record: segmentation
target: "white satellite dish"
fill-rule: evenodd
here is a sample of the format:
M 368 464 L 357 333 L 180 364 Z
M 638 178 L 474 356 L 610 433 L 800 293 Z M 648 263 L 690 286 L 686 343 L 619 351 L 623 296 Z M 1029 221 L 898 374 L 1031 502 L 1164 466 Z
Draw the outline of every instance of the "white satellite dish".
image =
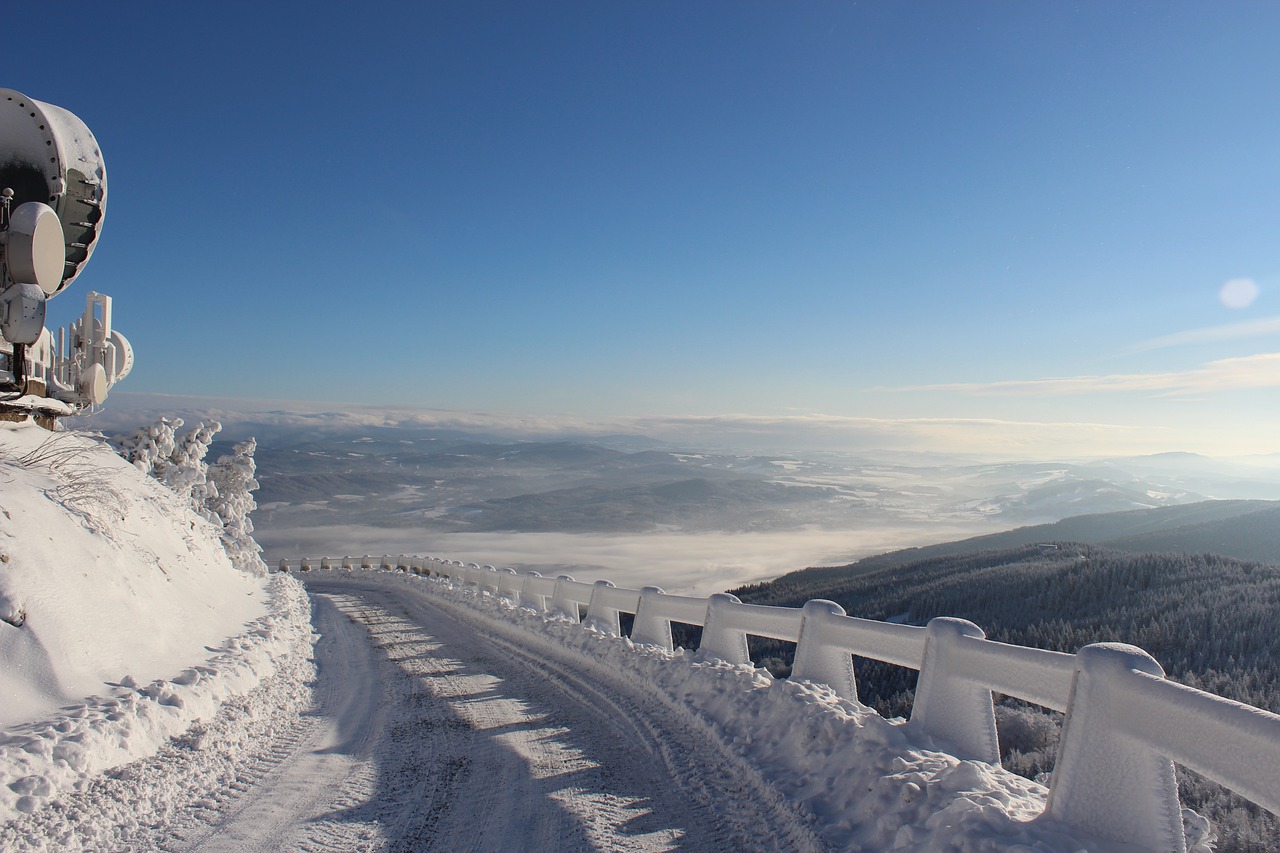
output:
M 3 233 L 5 242 L 4 253 L 8 275 L 14 283 L 35 284 L 48 296 L 62 287 L 66 255 L 63 230 L 55 211 L 45 203 L 32 201 L 21 204 L 12 212 L 8 229 Z
M 42 202 L 54 211 L 62 226 L 65 255 L 59 283 L 46 293 L 51 296 L 65 289 L 81 270 L 92 253 L 101 230 L 105 209 L 107 190 L 105 166 L 96 139 L 80 119 L 65 109 L 33 99 L 13 90 L 0 89 L 0 188 L 12 188 L 14 213 L 28 202 Z
M 102 227 L 107 193 L 106 171 L 95 137 L 78 117 L 65 109 L 27 97 L 13 90 L 0 89 L 0 407 L 66 415 L 67 407 L 21 401 L 26 397 L 53 398 L 77 411 L 103 403 L 110 388 L 132 370 L 134 359 L 130 342 L 111 326 L 111 297 L 93 292 L 87 293 L 85 315 L 54 335 L 44 327 L 46 301 L 64 290 L 75 279 L 93 252 Z

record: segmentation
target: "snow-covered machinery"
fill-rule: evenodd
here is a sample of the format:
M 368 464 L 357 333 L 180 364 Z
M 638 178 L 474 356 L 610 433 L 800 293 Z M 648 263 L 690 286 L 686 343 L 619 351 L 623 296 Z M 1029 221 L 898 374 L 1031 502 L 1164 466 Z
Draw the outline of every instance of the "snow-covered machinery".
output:
M 83 316 L 55 334 L 45 327 L 45 302 L 65 290 L 80 272 L 94 251 L 103 223 L 108 185 L 102 155 L 94 136 L 78 117 L 66 110 L 7 89 L 0 89 L 0 406 L 23 408 L 51 415 L 75 413 L 102 402 L 110 388 L 129 373 L 133 364 L 133 351 L 127 339 L 112 327 L 110 297 L 90 291 Z

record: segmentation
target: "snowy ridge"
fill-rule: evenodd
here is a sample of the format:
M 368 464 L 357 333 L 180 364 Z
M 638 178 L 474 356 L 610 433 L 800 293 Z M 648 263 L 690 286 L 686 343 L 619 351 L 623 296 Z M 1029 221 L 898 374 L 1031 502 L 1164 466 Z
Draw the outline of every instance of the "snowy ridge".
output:
M 211 648 L 209 660 L 187 669 L 170 680 L 157 680 L 142 686 L 126 675 L 109 696 L 97 696 L 66 708 L 55 718 L 14 727 L 0 734 L 0 821 L 8 821 L 38 810 L 48 800 L 87 787 L 101 772 L 156 753 L 171 739 L 189 731 L 193 725 L 213 719 L 223 705 L 254 690 L 283 667 L 292 670 L 310 658 L 312 639 L 309 604 L 303 587 L 291 577 L 275 575 L 268 581 L 268 612 L 218 648 Z
M 582 605 L 587 607 L 585 639 L 618 634 L 618 612 L 635 613 L 632 641 L 673 654 L 670 623 L 676 621 L 705 627 L 696 659 L 750 669 L 745 638 L 752 634 L 798 642 L 794 678 L 832 685 L 838 697 L 856 701 L 850 654 L 911 666 L 921 672 L 912 720 L 900 730 L 917 745 L 941 748 L 962 758 L 999 765 L 991 694 L 993 690 L 1067 712 L 1067 724 L 1043 819 L 1149 849 L 1181 850 L 1205 837 L 1204 820 L 1178 807 L 1173 761 L 1200 771 L 1270 810 L 1280 811 L 1280 716 L 1165 681 L 1159 665 L 1141 649 L 1119 644 L 1096 644 L 1071 655 L 1000 644 L 984 640 L 980 628 L 960 619 L 937 619 L 924 628 L 849 618 L 831 602 L 811 602 L 802 610 L 744 605 L 723 593 L 706 599 L 666 595 L 656 588 L 624 591 L 603 582 L 582 585 L 565 576 L 555 579 L 429 558 L 367 559 L 282 562 L 282 568 L 365 566 L 446 576 L 450 588 L 465 589 L 549 619 L 576 622 Z

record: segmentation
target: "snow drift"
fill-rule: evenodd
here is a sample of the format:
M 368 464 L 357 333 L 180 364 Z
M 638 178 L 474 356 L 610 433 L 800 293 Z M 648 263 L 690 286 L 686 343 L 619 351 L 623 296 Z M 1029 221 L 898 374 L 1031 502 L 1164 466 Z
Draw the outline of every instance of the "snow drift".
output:
M 285 662 L 291 667 L 308 656 L 311 637 L 306 596 L 291 578 L 257 578 L 234 569 L 219 539 L 221 530 L 193 513 L 177 495 L 140 473 L 96 438 L 76 432 L 49 432 L 30 424 L 0 424 L 0 661 L 0 730 L 0 820 L 35 810 L 62 791 L 80 786 L 94 774 L 156 752 L 170 738 L 211 717 L 228 698 L 247 694 Z

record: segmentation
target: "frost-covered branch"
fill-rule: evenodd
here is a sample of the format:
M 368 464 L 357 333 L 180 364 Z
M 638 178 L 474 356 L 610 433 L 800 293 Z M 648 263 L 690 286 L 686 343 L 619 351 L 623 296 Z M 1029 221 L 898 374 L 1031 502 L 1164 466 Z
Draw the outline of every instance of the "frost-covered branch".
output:
M 250 574 L 265 576 L 267 569 L 260 557 L 261 549 L 252 536 L 253 526 L 249 515 L 257 507 L 251 493 L 260 486 L 255 478 L 256 464 L 253 458 L 257 443 L 252 439 L 235 445 L 232 452 L 211 465 L 204 461 L 215 435 L 222 429 L 218 421 L 202 422 L 183 434 L 177 432 L 185 425 L 181 418 L 160 418 L 154 424 L 113 440 L 118 452 L 140 470 L 152 476 L 189 501 L 193 511 L 221 528 L 221 540 L 234 566 Z

